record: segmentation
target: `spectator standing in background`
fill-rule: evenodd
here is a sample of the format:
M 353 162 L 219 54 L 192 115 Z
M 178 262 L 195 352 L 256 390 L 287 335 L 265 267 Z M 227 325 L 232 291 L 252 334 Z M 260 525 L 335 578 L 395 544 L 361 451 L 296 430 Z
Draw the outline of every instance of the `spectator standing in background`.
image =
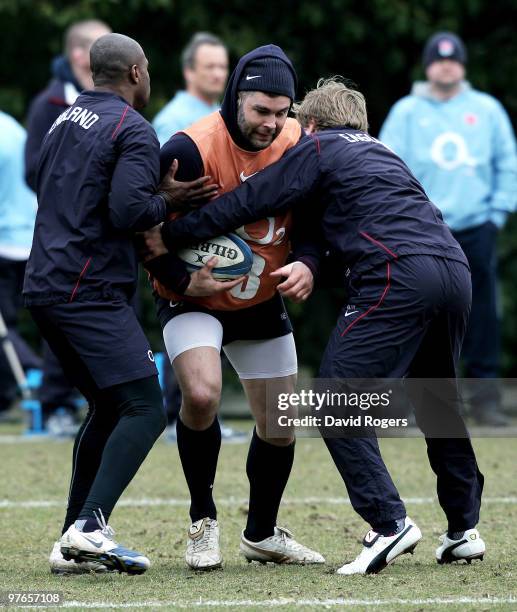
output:
M 13 344 L 24 369 L 41 367 L 40 360 L 16 332 L 18 312 L 22 306 L 22 298 L 21 294 L 26 263 L 30 252 L 36 212 L 36 195 L 26 186 L 24 178 L 24 151 L 26 132 L 12 117 L 0 111 L 0 312 L 8 330 L 8 335 Z M 3 351 L 0 349 L 0 417 L 8 410 L 17 393 L 17 386 Z
M 496 384 L 489 384 L 487 380 L 499 376 L 500 356 L 500 334 L 497 301 L 497 237 L 509 214 L 515 210 L 517 195 L 517 163 L 515 138 L 510 121 L 502 105 L 492 96 L 474 89 L 465 80 L 467 53 L 462 39 L 450 32 L 440 32 L 431 37 L 424 48 L 423 63 L 427 81 L 414 83 L 411 94 L 398 101 L 391 110 L 380 132 L 380 139 L 404 160 L 424 187 L 429 197 L 441 210 L 468 259 L 472 275 L 472 309 L 462 354 L 467 378 L 485 379 L 471 397 L 472 416 L 481 424 L 501 426 L 508 423 L 501 409 L 500 393 Z
M 217 37 L 212 34 L 204 32 L 197 32 L 191 39 L 182 52 L 181 61 L 182 69 L 185 82 L 185 90 L 178 91 L 170 102 L 158 113 L 153 122 L 161 147 L 176 132 L 186 128 L 199 119 L 219 109 L 219 101 L 225 89 L 228 73 L 228 54 L 224 43 Z
M 26 172 L 26 181 L 35 192 L 36 186 L 36 178 L 41 144 L 48 130 L 59 115 L 67 108 L 73 104 L 83 89 L 92 89 L 93 83 L 91 74 L 89 53 L 92 45 L 99 37 L 110 32 L 109 26 L 99 20 L 85 20 L 73 24 L 66 30 L 64 38 L 64 54 L 53 59 L 51 67 L 53 78 L 44 90 L 38 94 L 31 104 L 29 111 L 27 123 L 28 136 L 25 150 Z
M 30 106 L 27 123 L 27 141 L 25 147 L 25 174 L 26 180 L 31 189 L 36 190 L 36 177 L 42 142 L 47 132 L 58 116 L 75 102 L 82 89 L 93 89 L 93 83 L 90 66 L 90 47 L 101 36 L 111 32 L 109 26 L 98 20 L 91 19 L 74 23 L 66 30 L 64 38 L 64 54 L 55 58 L 52 63 L 52 79 L 45 89 L 37 95 Z M 73 416 L 76 403 L 73 388 L 67 380 L 57 359 L 44 342 L 43 347 L 43 378 L 39 396 L 42 406 L 44 425 L 49 432 L 59 436 L 75 435 L 77 429 Z

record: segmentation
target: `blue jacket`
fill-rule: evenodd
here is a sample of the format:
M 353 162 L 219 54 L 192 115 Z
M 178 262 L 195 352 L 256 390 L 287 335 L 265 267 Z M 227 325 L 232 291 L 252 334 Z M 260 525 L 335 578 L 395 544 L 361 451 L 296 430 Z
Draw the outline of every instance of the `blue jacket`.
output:
M 322 231 L 331 249 L 340 255 L 344 275 L 359 273 L 381 263 L 404 255 L 419 254 L 435 255 L 460 261 L 468 265 L 462 250 L 442 218 L 440 211 L 430 202 L 421 186 L 399 157 L 376 139 L 363 132 L 346 128 L 321 131 L 312 137 L 305 137 L 277 162 L 266 168 L 234 190 L 213 201 L 209 205 L 184 217 L 162 225 L 162 235 L 167 248 L 174 248 L 193 239 L 204 239 L 226 233 L 232 229 L 266 216 L 277 214 L 292 206 L 320 205 L 322 209 Z
M 24 178 L 24 149 L 26 138 L 25 130 L 12 117 L 0 111 L 0 257 L 15 260 L 26 260 L 29 255 L 31 245 L 37 206 L 35 194 L 26 186 Z
M 428 83 L 416 83 L 411 94 L 394 105 L 381 130 L 379 138 L 396 152 L 406 163 L 421 183 L 432 201 L 440 208 L 446 221 L 455 232 L 478 226 L 490 220 L 501 228 L 509 212 L 514 212 L 517 202 L 517 161 L 515 139 L 509 119 L 501 104 L 491 96 L 472 89 L 465 82 L 459 94 L 446 101 L 441 101 L 432 97 Z
M 219 104 L 210 105 L 185 91 L 179 91 L 167 105 L 157 114 L 152 123 L 156 131 L 161 147 L 175 133 L 190 126 L 194 122 L 219 109 Z
M 161 196 L 155 195 L 159 179 L 159 146 L 152 126 L 122 98 L 109 92 L 85 91 L 74 105 L 60 115 L 49 131 L 43 143 L 37 180 L 38 209 L 32 250 L 26 270 L 24 289 L 25 301 L 29 305 L 86 300 L 129 299 L 135 291 L 137 279 L 137 259 L 133 241 L 134 233 L 148 229 L 164 220 L 166 216 L 166 204 Z

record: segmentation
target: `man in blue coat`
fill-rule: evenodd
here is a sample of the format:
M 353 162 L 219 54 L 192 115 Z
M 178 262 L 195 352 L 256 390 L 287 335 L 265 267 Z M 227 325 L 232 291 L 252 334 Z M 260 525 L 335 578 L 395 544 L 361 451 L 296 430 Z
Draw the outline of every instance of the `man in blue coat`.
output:
M 192 240 L 216 236 L 254 220 L 312 202 L 321 202 L 322 230 L 330 248 L 342 257 L 342 280 L 348 288 L 348 303 L 343 307 L 322 359 L 319 377 L 329 379 L 400 378 L 404 377 L 454 379 L 470 307 L 470 274 L 466 257 L 439 213 L 402 160 L 380 142 L 368 135 L 364 96 L 331 79 L 305 96 L 297 116 L 309 135 L 274 164 L 266 168 L 237 188 L 206 206 L 147 234 L 147 247 L 157 255 Z M 430 464 L 437 477 L 438 497 L 449 524 L 435 555 L 439 563 L 484 557 L 485 545 L 475 527 L 478 521 L 483 481 L 468 434 L 458 410 L 457 389 L 452 385 L 449 402 L 436 397 L 428 411 L 422 404 L 415 407 L 417 421 L 425 433 Z M 421 538 L 420 530 L 410 518 L 383 462 L 375 436 L 324 439 L 345 484 L 354 509 L 371 525 L 358 558 L 338 569 L 339 575 L 377 573 L 402 553 L 411 552 Z M 441 433 L 452 437 L 438 437 L 433 417 L 443 416 L 450 430 Z M 290 271 L 286 265 L 273 273 L 283 277 Z
M 8 335 L 13 344 L 24 369 L 41 367 L 40 360 L 17 332 L 18 313 L 22 306 L 21 293 L 26 262 L 29 255 L 37 207 L 35 194 L 25 185 L 23 152 L 26 139 L 25 130 L 15 119 L 0 111 L 0 312 L 8 331 Z M 3 350 L 0 350 L 0 419 L 4 416 L 18 392 L 18 387 Z
M 160 111 L 153 120 L 153 126 L 156 131 L 161 147 L 165 144 L 173 134 L 188 127 L 197 120 L 219 109 L 219 102 L 223 94 L 228 76 L 228 52 L 222 40 L 208 32 L 196 32 L 181 53 L 181 66 L 186 88 L 177 92 L 174 96 Z
M 497 237 L 509 214 L 514 211 L 517 203 L 517 160 L 515 136 L 508 116 L 501 104 L 492 96 L 474 89 L 465 80 L 467 53 L 461 38 L 450 32 L 439 32 L 430 38 L 424 49 L 423 62 L 427 80 L 415 83 L 411 94 L 398 101 L 391 110 L 381 130 L 379 138 L 404 160 L 425 189 L 431 200 L 437 205 L 468 258 L 472 276 L 472 310 L 462 353 L 465 368 L 464 377 L 480 380 L 470 402 L 473 416 L 481 425 L 504 426 L 508 421 L 501 409 L 501 399 L 497 385 L 490 380 L 499 376 L 500 360 L 500 326 L 497 293 Z

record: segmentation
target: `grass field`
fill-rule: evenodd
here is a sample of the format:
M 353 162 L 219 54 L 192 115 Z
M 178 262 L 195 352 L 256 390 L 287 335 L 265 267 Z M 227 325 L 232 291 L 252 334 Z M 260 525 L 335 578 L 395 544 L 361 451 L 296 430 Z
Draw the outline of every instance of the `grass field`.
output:
M 83 609 L 107 608 L 192 609 L 263 609 L 267 607 L 302 610 L 348 606 L 354 609 L 410 610 L 517 610 L 517 577 L 515 543 L 517 539 L 517 451 L 515 439 L 474 439 L 480 466 L 486 477 L 485 502 L 479 527 L 488 547 L 484 562 L 439 567 L 433 556 L 438 537 L 445 529 L 445 521 L 434 494 L 434 479 L 426 460 L 424 442 L 419 439 L 393 439 L 381 441 L 385 459 L 406 502 L 410 516 L 418 522 L 424 536 L 413 556 L 405 555 L 377 576 L 342 577 L 333 574 L 334 569 L 357 554 L 366 527 L 344 499 L 344 488 L 321 440 L 305 439 L 298 441 L 295 464 L 278 522 L 292 529 L 298 539 L 324 553 L 327 563 L 321 567 L 303 567 L 248 565 L 238 552 L 239 534 L 245 523 L 247 486 L 244 469 L 247 445 L 223 445 L 215 491 L 219 506 L 224 569 L 208 573 L 189 572 L 183 560 L 188 513 L 187 492 L 175 445 L 158 442 L 110 520 L 120 541 L 146 553 L 154 564 L 145 575 L 132 577 L 117 574 L 56 577 L 49 574 L 47 557 L 61 526 L 70 470 L 71 442 L 36 441 L 0 444 L 1 463 L 0 492 L 1 555 L 0 570 L 0 591 L 60 591 L 67 605 Z M 0 435 L 13 430 L 0 427 Z M 247 423 L 239 422 L 238 427 L 248 427 Z

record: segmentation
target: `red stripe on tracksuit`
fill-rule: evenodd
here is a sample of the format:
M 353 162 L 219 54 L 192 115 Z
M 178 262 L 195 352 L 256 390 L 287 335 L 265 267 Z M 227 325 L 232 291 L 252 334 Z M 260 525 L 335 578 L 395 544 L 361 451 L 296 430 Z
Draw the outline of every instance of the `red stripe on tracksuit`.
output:
M 118 124 L 117 125 L 112 134 L 111 139 L 112 141 L 122 124 L 129 108 L 129 105 L 127 105 L 124 109 L 124 110 Z
M 382 243 L 379 241 L 375 239 L 365 232 L 361 231 L 362 232 L 359 232 L 362 236 L 374 244 L 378 246 L 388 253 L 390 255 L 396 259 L 398 259 L 398 255 L 392 251 Z
M 70 297 L 69 302 L 69 303 L 72 302 L 78 289 L 83 276 L 85 273 L 91 262 L 92 257 L 89 257 L 82 270 L 79 276 L 75 286 Z

